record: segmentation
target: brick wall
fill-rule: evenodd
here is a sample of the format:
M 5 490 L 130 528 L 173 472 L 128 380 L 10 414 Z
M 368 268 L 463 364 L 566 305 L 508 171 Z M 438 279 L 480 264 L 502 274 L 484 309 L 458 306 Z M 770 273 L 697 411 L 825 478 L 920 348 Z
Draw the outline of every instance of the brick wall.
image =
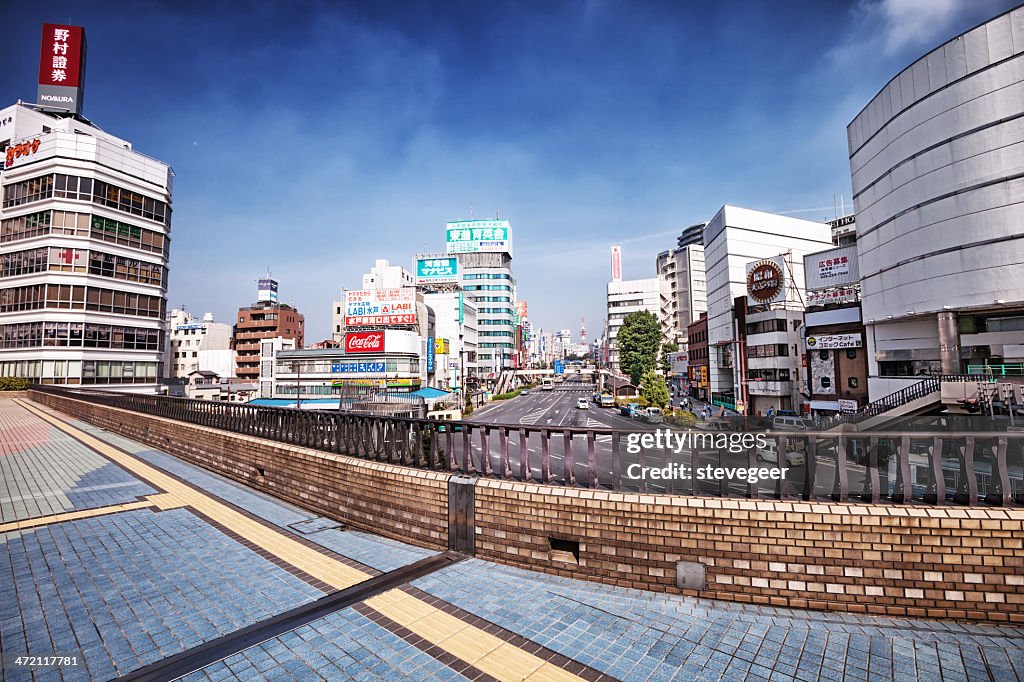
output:
M 479 557 L 571 577 L 587 577 L 622 586 L 758 604 L 898 616 L 970 619 L 1024 623 L 1024 509 L 948 508 L 701 498 L 566 489 L 485 480 L 476 484 L 477 553 Z M 701 562 L 707 567 L 706 591 L 676 589 L 676 561 Z M 550 538 L 580 542 L 578 565 L 567 553 L 551 552 Z
M 31 398 L 35 401 L 129 438 L 173 454 L 182 459 L 319 514 L 340 520 L 358 529 L 433 549 L 447 549 L 447 474 L 376 463 L 250 437 L 214 429 L 92 404 L 49 394 L 33 392 Z
M 479 557 L 530 569 L 624 586 L 749 603 L 896 616 L 951 618 L 1023 623 L 1024 615 L 1024 509 L 929 507 L 700 498 L 583 490 L 486 479 L 475 484 L 476 553 Z M 437 549 L 446 548 L 448 527 L 447 475 L 373 463 L 94 405 L 47 394 L 32 393 L 32 399 L 162 450 L 308 509 L 382 535 Z M 677 561 L 703 562 L 707 572 L 706 589 L 699 592 L 675 587 Z M 568 551 L 552 550 L 550 538 L 579 542 L 578 562 Z

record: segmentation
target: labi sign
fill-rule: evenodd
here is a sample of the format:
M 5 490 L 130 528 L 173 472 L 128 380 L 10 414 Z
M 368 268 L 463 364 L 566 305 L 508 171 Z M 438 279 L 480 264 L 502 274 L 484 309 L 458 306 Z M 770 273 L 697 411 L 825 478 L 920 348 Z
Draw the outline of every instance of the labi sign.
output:
M 747 265 L 747 292 L 749 305 L 764 305 L 784 301 L 786 297 L 785 262 L 781 255 L 773 258 L 756 261 Z

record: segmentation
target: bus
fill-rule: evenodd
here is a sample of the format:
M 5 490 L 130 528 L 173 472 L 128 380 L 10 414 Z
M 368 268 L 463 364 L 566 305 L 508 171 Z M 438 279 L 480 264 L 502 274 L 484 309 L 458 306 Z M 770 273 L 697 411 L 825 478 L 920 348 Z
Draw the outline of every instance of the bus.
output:
M 550 391 L 554 389 L 554 382 L 552 378 L 547 377 L 542 379 L 541 386 L 541 390 L 546 391 Z

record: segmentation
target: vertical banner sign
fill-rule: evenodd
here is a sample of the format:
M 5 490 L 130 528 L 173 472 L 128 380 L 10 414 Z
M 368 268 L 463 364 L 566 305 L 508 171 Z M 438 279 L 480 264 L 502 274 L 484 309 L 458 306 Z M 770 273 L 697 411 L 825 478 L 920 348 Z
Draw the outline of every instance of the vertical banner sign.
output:
M 57 110 L 80 114 L 83 107 L 86 48 L 86 42 L 84 28 L 79 26 L 43 24 L 38 85 L 38 103 L 48 110 Z
M 617 282 L 621 281 L 622 268 L 621 267 L 621 246 L 611 246 L 611 278 L 613 282 Z
M 434 373 L 435 369 L 435 341 L 434 337 L 427 337 L 426 360 L 426 369 L 428 374 Z

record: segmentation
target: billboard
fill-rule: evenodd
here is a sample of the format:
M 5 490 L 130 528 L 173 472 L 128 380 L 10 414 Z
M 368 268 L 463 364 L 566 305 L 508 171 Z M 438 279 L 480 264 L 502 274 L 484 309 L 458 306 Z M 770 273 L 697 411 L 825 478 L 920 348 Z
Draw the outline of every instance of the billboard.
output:
M 375 331 L 373 332 L 361 332 L 347 333 L 345 336 L 345 350 L 346 354 L 372 353 L 384 352 L 385 348 L 385 337 L 383 331 Z
M 263 301 L 278 302 L 278 282 L 269 278 L 262 278 L 258 280 L 258 292 L 257 301 Z
M 814 291 L 808 291 L 806 298 L 806 306 L 811 307 L 822 306 L 830 304 L 849 303 L 858 301 L 860 297 L 860 292 L 858 288 L 854 287 L 839 287 L 839 288 Z
M 806 339 L 806 348 L 809 350 L 826 350 L 844 348 L 858 348 L 863 346 L 861 333 L 854 333 L 852 334 L 843 334 L 821 335 L 808 336 Z
M 84 28 L 79 26 L 51 24 L 43 24 L 41 46 L 38 85 L 38 102 L 46 110 L 69 111 L 76 114 L 81 114 L 84 98 L 84 84 L 86 53 L 86 42 Z
M 378 361 L 374 362 L 354 362 L 332 363 L 331 368 L 331 373 L 375 373 L 382 374 L 385 372 L 386 366 L 384 361 Z
M 331 382 L 332 386 L 366 386 L 396 388 L 399 387 L 416 387 L 420 386 L 420 378 L 400 378 L 396 377 L 383 379 L 377 378 L 370 378 L 362 379 L 358 378 L 342 379 L 336 379 Z
M 421 257 L 416 260 L 416 284 L 432 284 L 455 283 L 459 281 L 457 257 L 444 256 L 446 257 Z
M 426 370 L 429 375 L 435 372 L 435 356 L 436 350 L 434 337 L 427 337 L 426 346 Z
M 806 288 L 809 292 L 828 288 L 847 286 L 859 283 L 860 278 L 858 264 L 856 244 L 837 248 L 804 256 L 804 264 Z
M 471 220 L 447 222 L 446 247 L 447 253 L 504 252 L 511 252 L 511 229 L 510 222 L 506 220 Z
M 621 281 L 622 270 L 621 259 L 621 246 L 611 246 L 611 282 L 617 282 Z
M 415 289 L 408 287 L 374 290 L 354 290 L 345 292 L 345 327 L 414 325 L 417 321 Z
M 786 264 L 783 256 L 778 256 L 771 258 L 754 261 L 746 265 L 746 278 L 747 304 L 753 306 L 770 304 L 785 301 L 787 292 L 786 279 Z
M 563 360 L 554 360 L 553 370 L 554 374 L 559 375 L 564 374 L 565 370 L 565 366 Z
M 450 346 L 449 339 L 445 338 L 436 338 L 434 341 L 434 351 L 436 355 L 448 355 L 450 352 Z

